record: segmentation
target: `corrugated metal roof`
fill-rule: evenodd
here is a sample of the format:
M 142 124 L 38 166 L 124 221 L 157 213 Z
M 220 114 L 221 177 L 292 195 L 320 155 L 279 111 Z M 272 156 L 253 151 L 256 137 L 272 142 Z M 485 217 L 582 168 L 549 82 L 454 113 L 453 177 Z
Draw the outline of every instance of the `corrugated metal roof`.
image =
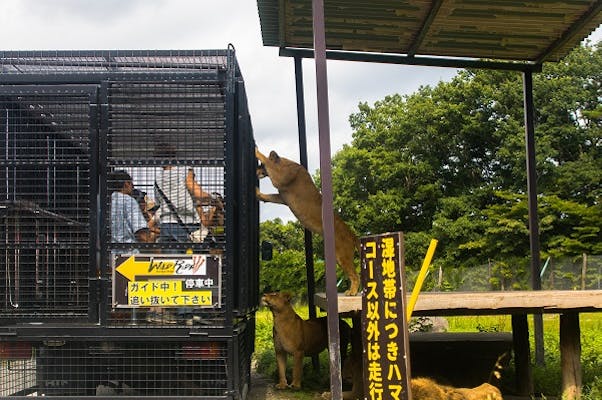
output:
M 324 0 L 327 49 L 425 56 L 471 58 L 530 62 L 555 61 L 563 57 L 602 23 L 602 0 L 571 0 L 567 1 L 547 0 L 528 1 L 506 0 Z M 312 0 L 257 0 L 264 46 L 313 48 L 312 13 Z

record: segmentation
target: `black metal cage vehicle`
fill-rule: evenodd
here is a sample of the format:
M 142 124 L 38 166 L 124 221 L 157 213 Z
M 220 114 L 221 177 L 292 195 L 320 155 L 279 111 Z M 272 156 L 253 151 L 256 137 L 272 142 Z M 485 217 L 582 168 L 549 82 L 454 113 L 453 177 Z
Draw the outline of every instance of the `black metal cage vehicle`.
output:
M 254 190 L 256 184 L 254 142 L 243 79 L 232 47 L 224 50 L 172 51 L 0 51 L 0 297 L 0 396 L 191 396 L 199 398 L 245 399 L 249 385 L 258 295 L 258 237 L 259 211 Z

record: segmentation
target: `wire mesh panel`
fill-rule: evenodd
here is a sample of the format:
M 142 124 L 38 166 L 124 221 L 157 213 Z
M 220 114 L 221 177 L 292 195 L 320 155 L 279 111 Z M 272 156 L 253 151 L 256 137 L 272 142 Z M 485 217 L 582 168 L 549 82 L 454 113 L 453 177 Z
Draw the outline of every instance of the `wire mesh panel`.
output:
M 176 154 L 175 162 L 191 165 L 202 163 L 211 164 L 223 163 L 225 158 L 224 150 L 225 132 L 225 102 L 224 83 L 216 81 L 217 77 L 210 81 L 168 82 L 110 82 L 108 95 L 109 107 L 109 150 L 108 159 L 113 162 L 136 163 L 153 163 L 170 161 L 167 154 L 160 152 L 166 148 L 157 148 L 158 145 L 172 145 Z
M 26 74 L 36 74 L 50 76 L 67 76 L 70 81 L 79 79 L 72 75 L 96 74 L 90 78 L 97 81 L 99 75 L 114 76 L 122 74 L 131 74 L 140 72 L 147 74 L 155 73 L 165 75 L 165 74 L 224 69 L 228 61 L 228 52 L 223 50 L 141 50 L 137 51 L 123 50 L 99 50 L 85 51 L 52 50 L 48 51 L 0 51 L 0 70 L 4 76 L 11 75 L 22 76 Z M 23 81 L 21 77 L 16 81 Z
M 19 395 L 27 395 L 35 391 L 36 377 L 35 350 L 31 343 L 23 342 L 0 342 L 0 397 Z
M 31 317 L 81 316 L 88 311 L 89 294 L 88 290 L 90 233 L 90 92 L 80 90 L 69 90 L 57 96 L 57 91 L 51 89 L 41 92 L 39 88 L 20 88 L 0 87 L 0 127 L 2 138 L 0 142 L 0 276 L 0 318 Z
M 196 204 L 194 196 L 183 196 L 181 204 L 175 199 L 174 206 L 189 211 L 200 205 L 206 213 L 212 199 L 224 201 L 225 147 L 225 109 L 223 87 L 212 82 L 166 83 L 109 83 L 109 100 L 107 146 L 107 184 L 109 189 L 113 183 L 110 176 L 110 171 L 125 170 L 131 175 L 138 200 L 148 202 L 145 206 L 160 205 L 159 214 L 173 213 L 154 184 L 161 186 L 161 179 L 169 174 L 165 170 L 176 169 L 183 174 L 174 177 L 180 179 L 173 184 L 185 183 L 189 170 L 193 171 L 195 180 L 207 194 L 213 194 L 213 198 L 207 198 Z M 182 249 L 186 247 L 171 243 L 151 247 Z M 117 248 L 121 242 L 111 239 L 111 246 Z M 222 231 L 216 238 L 222 243 L 225 239 Z M 163 188 L 168 192 L 171 187 Z
M 228 392 L 228 384 L 232 379 L 232 371 L 227 368 L 227 341 L 205 341 L 201 342 L 158 343 L 150 342 L 68 342 L 58 346 L 40 346 L 37 358 L 37 395 L 54 396 L 190 396 L 219 396 Z
M 144 81 L 107 83 L 107 188 L 107 209 L 105 227 L 110 228 L 107 234 L 110 256 L 108 273 L 112 275 L 115 255 L 141 252 L 150 255 L 192 253 L 219 254 L 222 265 L 228 262 L 225 251 L 226 233 L 224 228 L 227 218 L 225 184 L 227 167 L 225 150 L 226 134 L 225 84 L 215 76 L 213 80 L 166 82 Z M 200 310 L 189 310 L 169 311 L 155 308 L 139 310 L 137 322 L 153 324 L 188 324 L 202 317 L 205 323 L 210 319 L 218 319 L 223 325 L 223 311 L 212 309 L 209 314 Z M 147 237 L 132 237 L 131 232 L 135 215 L 142 215 L 146 221 Z M 123 312 L 111 312 L 108 323 L 123 322 Z M 123 190 L 123 180 L 120 176 L 129 177 L 131 186 Z M 192 180 L 200 191 L 196 195 L 189 185 Z M 125 207 L 122 217 L 115 213 L 116 207 Z M 200 234 L 195 240 L 189 237 L 195 232 Z M 219 282 L 226 279 L 218 276 Z M 133 196 L 138 202 L 130 201 Z M 123 200 L 124 194 L 130 197 Z

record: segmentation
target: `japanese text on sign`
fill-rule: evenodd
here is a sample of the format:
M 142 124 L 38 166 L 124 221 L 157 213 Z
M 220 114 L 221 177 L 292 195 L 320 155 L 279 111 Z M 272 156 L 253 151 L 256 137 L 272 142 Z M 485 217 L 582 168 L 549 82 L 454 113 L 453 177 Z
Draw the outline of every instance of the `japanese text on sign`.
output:
M 221 289 L 221 257 L 213 255 L 202 254 L 180 255 L 163 255 L 127 254 L 116 256 L 113 261 L 115 266 L 113 277 L 113 299 L 115 307 L 165 307 L 174 306 L 211 307 L 216 308 L 220 307 Z
M 186 288 L 186 282 L 174 280 L 170 281 L 156 280 L 141 282 L 128 282 L 128 304 L 142 307 L 147 306 L 187 306 L 191 305 L 202 306 L 212 306 L 212 294 L 211 290 L 196 290 L 192 291 Z
M 396 233 L 361 238 L 362 280 L 364 288 L 362 303 L 364 312 L 362 318 L 364 353 L 364 380 L 369 400 L 408 399 L 410 395 L 409 378 L 409 365 L 407 329 L 405 315 L 404 273 L 403 268 L 403 242 L 401 233 Z

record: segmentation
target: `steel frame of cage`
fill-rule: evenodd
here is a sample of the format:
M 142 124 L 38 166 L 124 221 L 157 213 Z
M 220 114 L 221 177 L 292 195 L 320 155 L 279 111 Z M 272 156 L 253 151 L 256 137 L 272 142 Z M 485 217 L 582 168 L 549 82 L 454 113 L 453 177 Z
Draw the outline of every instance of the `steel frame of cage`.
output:
M 250 387 L 250 363 L 255 330 L 254 319 L 236 325 L 231 336 L 210 337 L 182 342 L 169 340 L 152 335 L 144 341 L 133 339 L 98 338 L 94 339 L 77 337 L 70 340 L 54 340 L 49 338 L 35 343 L 31 349 L 21 348 L 19 357 L 7 362 L 11 367 L 0 371 L 0 396 L 26 396 L 34 393 L 52 398 L 78 398 L 101 395 L 97 391 L 101 385 L 106 386 L 112 382 L 118 382 L 131 390 L 127 393 L 110 393 L 112 398 L 121 398 L 119 395 L 156 396 L 177 398 L 188 397 L 202 399 L 244 399 Z M 14 390 L 8 393 L 11 383 Z
M 243 80 L 238 73 L 233 49 L 210 53 L 227 57 L 227 65 L 225 69 L 191 71 L 186 69 L 164 71 L 165 63 L 159 63 L 156 70 L 141 72 L 81 72 L 6 74 L 0 75 L 0 96 L 35 94 L 77 95 L 87 98 L 89 107 L 89 194 L 88 299 L 88 311 L 71 318 L 28 316 L 26 312 L 11 318 L 0 318 L 0 342 L 30 342 L 38 351 L 49 342 L 105 341 L 124 342 L 135 340 L 165 341 L 176 343 L 195 343 L 214 340 L 226 340 L 228 364 L 233 366 L 233 375 L 223 396 L 241 397 L 248 386 L 247 368 L 253 348 L 253 333 L 249 339 L 250 327 L 241 330 L 241 326 L 251 325 L 254 333 L 254 314 L 258 300 L 258 234 L 259 210 L 254 191 L 256 185 L 254 145 Z M 107 229 L 101 229 L 107 210 L 101 199 L 107 199 L 106 176 L 107 164 L 108 100 L 109 82 L 148 81 L 188 82 L 201 80 L 220 81 L 225 87 L 225 153 L 224 188 L 226 200 L 225 240 L 224 291 L 229 300 L 222 303 L 223 323 L 215 326 L 189 327 L 164 327 L 116 326 L 107 318 L 110 281 L 100 271 L 109 267 Z M 0 59 L 15 55 L 44 58 L 61 57 L 98 57 L 99 52 L 59 52 L 0 52 Z M 100 53 L 108 59 L 120 56 L 172 56 L 172 51 L 131 51 L 121 52 L 109 51 Z M 178 51 L 179 56 L 198 56 L 198 51 Z M 239 341 L 244 342 L 248 353 L 239 357 Z M 241 331 L 246 332 L 244 336 L 238 336 Z

